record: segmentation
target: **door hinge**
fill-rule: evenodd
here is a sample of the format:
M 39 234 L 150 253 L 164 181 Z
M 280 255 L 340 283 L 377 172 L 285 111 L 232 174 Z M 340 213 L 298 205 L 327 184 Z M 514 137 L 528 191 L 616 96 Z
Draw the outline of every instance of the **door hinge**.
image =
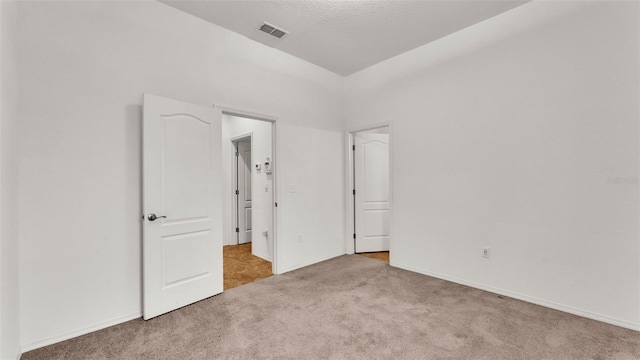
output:
M 353 234 L 353 239 L 356 239 L 356 233 Z
M 352 150 L 355 151 L 356 147 L 355 145 L 352 145 Z
M 235 195 L 239 195 L 239 190 L 235 190 Z
M 275 203 L 275 207 L 278 207 L 278 203 L 276 201 Z
M 356 193 L 356 190 L 354 189 L 353 188 L 352 193 L 355 197 Z
M 239 229 L 237 226 L 235 230 L 236 230 L 236 233 L 239 233 Z
M 239 152 L 236 151 L 235 154 L 236 158 L 237 157 L 239 156 Z

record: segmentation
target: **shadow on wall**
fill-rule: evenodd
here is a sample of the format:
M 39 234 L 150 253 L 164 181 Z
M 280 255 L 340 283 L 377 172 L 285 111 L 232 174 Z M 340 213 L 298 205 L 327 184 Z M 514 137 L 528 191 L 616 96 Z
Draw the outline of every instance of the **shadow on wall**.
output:
M 139 279 L 140 289 L 143 289 L 143 279 L 142 275 L 143 267 L 143 228 L 142 224 L 143 204 L 142 160 L 143 152 L 142 131 L 143 109 L 142 105 L 133 104 L 125 105 L 125 114 L 124 118 L 126 130 L 125 146 L 127 151 L 125 153 L 135 155 L 125 157 L 124 162 L 128 168 L 132 170 L 126 173 L 138 177 L 136 178 L 127 179 L 127 182 L 138 182 L 139 194 L 128 194 L 128 198 L 132 198 L 138 197 L 137 212 L 141 217 L 136 218 L 139 231 L 139 268 Z M 143 308 L 143 300 L 140 296 L 140 308 Z M 134 219 L 126 219 L 132 221 Z M 131 190 L 131 187 L 126 188 Z

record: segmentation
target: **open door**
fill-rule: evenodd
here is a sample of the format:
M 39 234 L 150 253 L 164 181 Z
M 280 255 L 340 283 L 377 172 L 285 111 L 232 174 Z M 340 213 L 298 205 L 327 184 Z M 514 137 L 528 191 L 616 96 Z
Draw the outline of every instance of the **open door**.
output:
M 145 320 L 223 292 L 221 170 L 221 114 L 218 109 L 185 103 L 152 95 L 144 94 L 143 136 L 143 316 Z
M 354 167 L 355 189 L 354 195 L 355 221 L 355 253 L 389 251 L 390 234 L 389 230 L 390 218 L 389 195 L 389 133 L 379 133 L 359 132 L 354 135 Z

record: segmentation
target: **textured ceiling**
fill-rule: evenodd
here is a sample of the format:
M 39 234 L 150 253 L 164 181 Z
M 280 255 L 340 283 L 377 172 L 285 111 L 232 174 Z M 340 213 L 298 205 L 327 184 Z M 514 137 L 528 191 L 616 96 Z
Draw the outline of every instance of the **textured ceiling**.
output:
M 467 1 L 451 0 L 447 1 L 374 0 L 329 1 L 325 0 L 255 1 L 221 1 L 159 0 L 163 3 L 310 62 L 341 75 L 348 75 L 489 18 L 518 6 L 528 1 L 510 1 L 506 0 L 490 1 L 477 0 Z M 265 21 L 289 32 L 283 39 L 277 39 L 256 30 Z

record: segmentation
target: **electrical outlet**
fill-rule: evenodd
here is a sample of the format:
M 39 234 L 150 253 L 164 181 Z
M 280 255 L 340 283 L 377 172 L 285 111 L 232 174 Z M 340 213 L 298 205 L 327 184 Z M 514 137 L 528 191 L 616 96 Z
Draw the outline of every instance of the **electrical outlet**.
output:
M 490 247 L 482 247 L 482 257 L 486 258 L 490 258 Z

